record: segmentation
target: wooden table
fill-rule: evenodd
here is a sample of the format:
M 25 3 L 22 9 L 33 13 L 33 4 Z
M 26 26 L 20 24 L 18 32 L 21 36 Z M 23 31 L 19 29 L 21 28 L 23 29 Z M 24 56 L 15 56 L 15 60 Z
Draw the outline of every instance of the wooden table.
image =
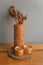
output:
M 16 60 L 8 56 L 8 52 L 7 52 L 9 48 L 10 48 L 14 45 L 12 44 L 0 44 L 0 65 L 43 65 L 43 44 L 29 44 L 32 45 L 33 49 L 32 53 L 32 57 L 30 59 L 20 60 Z

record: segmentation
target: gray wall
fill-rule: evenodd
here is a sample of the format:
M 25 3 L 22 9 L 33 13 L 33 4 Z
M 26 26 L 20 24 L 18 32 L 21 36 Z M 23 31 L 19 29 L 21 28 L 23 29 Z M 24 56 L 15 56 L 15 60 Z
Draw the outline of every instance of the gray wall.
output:
M 14 39 L 13 41 L 13 31 L 14 19 L 10 17 L 9 17 L 8 13 L 8 9 L 10 5 L 15 5 L 16 8 L 20 10 L 25 14 L 27 14 L 27 19 L 24 23 L 25 29 L 25 42 L 43 42 L 43 0 L 0 0 L 0 43 L 13 43 Z

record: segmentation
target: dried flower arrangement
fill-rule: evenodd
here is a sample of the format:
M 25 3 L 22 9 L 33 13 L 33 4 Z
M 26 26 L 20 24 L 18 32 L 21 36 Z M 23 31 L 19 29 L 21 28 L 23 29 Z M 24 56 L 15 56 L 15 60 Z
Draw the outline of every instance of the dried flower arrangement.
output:
M 27 19 L 27 16 L 23 16 L 23 12 L 22 14 L 19 10 L 15 10 L 17 9 L 13 6 L 12 5 L 9 9 L 9 15 L 15 19 L 16 24 L 23 24 L 23 21 Z
M 16 25 L 14 23 L 14 47 L 17 46 L 23 46 L 24 44 L 24 24 L 23 23 L 25 22 L 23 21 L 27 19 L 27 16 L 24 16 L 22 12 L 21 11 L 16 9 L 15 6 L 10 6 L 9 11 L 9 15 L 15 19 Z

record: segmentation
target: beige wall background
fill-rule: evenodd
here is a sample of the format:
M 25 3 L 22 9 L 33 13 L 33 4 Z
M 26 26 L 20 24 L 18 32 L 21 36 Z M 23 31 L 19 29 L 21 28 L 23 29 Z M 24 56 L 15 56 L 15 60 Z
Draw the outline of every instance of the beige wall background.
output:
M 13 43 L 14 42 L 13 37 L 13 26 L 15 22 L 13 18 L 9 17 L 8 13 L 8 9 L 10 5 L 15 5 L 15 7 L 19 10 L 21 10 L 24 14 L 25 16 L 27 13 L 27 19 L 24 23 L 25 31 L 24 41 L 27 42 L 32 42 L 30 43 L 35 42 L 43 42 L 43 0 L 0 0 L 0 43 Z

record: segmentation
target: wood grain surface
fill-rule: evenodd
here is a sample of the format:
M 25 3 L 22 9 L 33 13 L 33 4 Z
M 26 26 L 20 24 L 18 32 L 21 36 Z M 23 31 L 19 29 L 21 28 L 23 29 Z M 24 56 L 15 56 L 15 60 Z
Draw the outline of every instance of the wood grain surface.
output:
M 33 48 L 32 55 L 30 59 L 20 60 L 16 60 L 10 57 L 9 56 L 7 50 L 8 52 L 9 48 L 13 46 L 13 44 L 0 44 L 0 65 L 43 65 L 43 44 L 39 43 L 41 44 L 34 44 L 36 45 L 32 44 L 31 44 Z

